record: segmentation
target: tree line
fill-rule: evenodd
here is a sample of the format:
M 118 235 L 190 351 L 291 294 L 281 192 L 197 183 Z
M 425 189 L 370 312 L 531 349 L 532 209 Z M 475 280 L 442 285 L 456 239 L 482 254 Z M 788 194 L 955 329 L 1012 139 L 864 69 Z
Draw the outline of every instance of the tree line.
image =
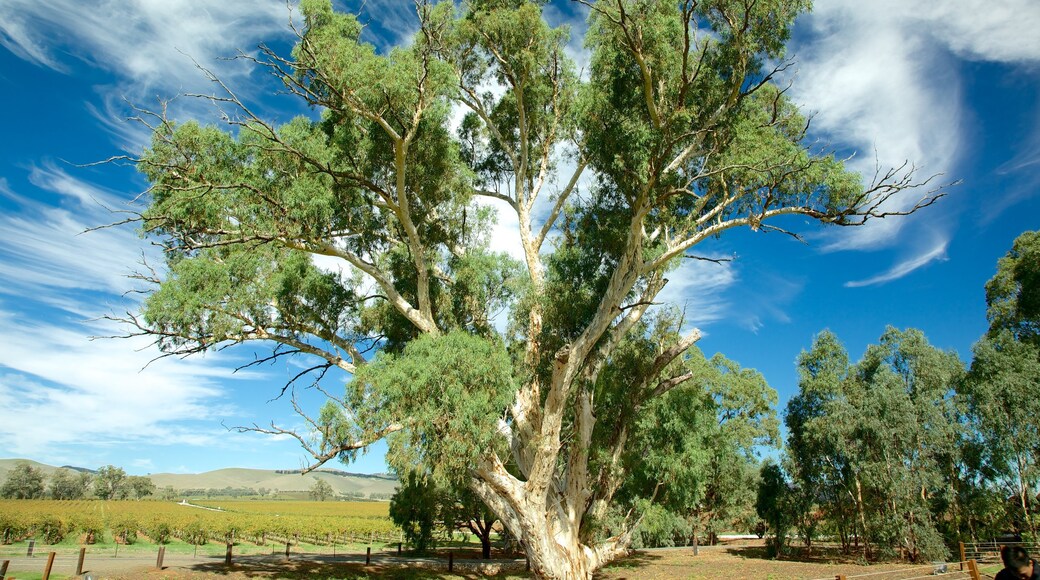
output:
M 787 531 L 795 531 L 807 548 L 818 538 L 835 538 L 846 552 L 861 548 L 869 558 L 901 554 L 913 560 L 945 558 L 957 541 L 982 541 L 1013 534 L 1036 542 L 1040 468 L 1040 232 L 1025 232 L 1016 239 L 1010 252 L 998 262 L 996 275 L 985 284 L 989 328 L 974 346 L 970 364 L 966 364 L 953 352 L 932 347 L 922 330 L 889 328 L 854 364 L 837 336 L 824 330 L 798 358 L 799 391 L 787 404 L 784 419 L 789 434 L 781 465 L 765 466 L 760 487 L 759 510 L 770 523 L 774 552 L 783 552 Z
M 37 499 L 74 500 L 92 497 L 105 500 L 112 499 L 142 499 L 156 493 L 156 487 L 148 476 L 128 476 L 122 468 L 109 465 L 101 467 L 95 472 L 59 468 L 53 471 L 48 478 L 40 469 L 26 462 L 19 462 L 13 467 L 0 487 L 0 499 Z

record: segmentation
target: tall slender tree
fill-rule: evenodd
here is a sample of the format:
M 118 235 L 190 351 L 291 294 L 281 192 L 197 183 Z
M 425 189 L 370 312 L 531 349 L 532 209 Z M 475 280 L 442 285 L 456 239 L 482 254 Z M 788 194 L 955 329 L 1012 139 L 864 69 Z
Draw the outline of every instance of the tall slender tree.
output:
M 362 40 L 363 26 L 354 15 L 334 12 L 330 0 L 302 0 L 297 44 L 289 57 L 263 47 L 256 61 L 317 112 L 276 127 L 213 76 L 221 94 L 209 98 L 226 109 L 227 129 L 154 116 L 152 146 L 135 162 L 151 183 L 141 226 L 166 249 L 167 273 L 140 277 L 156 284 L 141 314 L 125 317 L 139 332 L 153 336 L 168 355 L 190 354 L 229 344 L 260 340 L 275 345 L 271 357 L 309 356 L 315 375 L 337 368 L 353 376 L 344 397 L 334 393 L 319 414 L 306 414 L 310 432 L 252 427 L 298 438 L 315 459 L 314 467 L 333 459 L 351 460 L 359 450 L 379 438 L 434 476 L 466 482 L 523 545 L 539 578 L 583 578 L 627 550 L 631 527 L 603 539 L 593 525 L 625 476 L 615 463 L 630 441 L 628 426 L 596 437 L 599 418 L 625 415 L 691 379 L 682 357 L 701 334 L 675 326 L 644 347 L 644 373 L 632 382 L 602 381 L 620 345 L 649 331 L 640 322 L 667 282 L 666 273 L 702 242 L 736 228 L 785 232 L 792 215 L 846 227 L 928 206 L 943 194 L 933 191 L 894 205 L 896 195 L 915 184 L 911 168 L 883 171 L 868 185 L 832 156 L 803 144 L 807 123 L 775 83 L 792 21 L 809 6 L 806 0 L 672 2 L 638 0 L 580 1 L 589 11 L 589 67 L 580 76 L 566 56 L 567 29 L 547 26 L 538 1 L 498 0 L 417 4 L 418 33 L 404 45 L 382 53 Z M 518 222 L 519 263 L 486 249 L 491 216 L 479 199 L 499 200 Z M 331 274 L 314 266 L 315 255 L 339 260 L 349 274 Z M 510 329 L 499 333 L 493 314 L 508 310 Z M 466 111 L 457 131 L 452 131 L 453 112 Z M 370 363 L 363 352 L 372 346 L 381 351 Z
M 1035 537 L 1037 532 L 1037 494 L 1040 489 L 1040 397 L 1036 396 L 1040 375 L 1040 310 L 1038 306 L 1040 291 L 1040 232 L 1029 231 L 1019 235 L 1007 255 L 998 260 L 996 275 L 986 283 L 987 314 L 990 324 L 987 334 L 975 345 L 972 366 L 962 391 L 972 429 L 977 436 L 973 442 L 978 452 L 977 467 L 986 480 L 997 482 L 1004 496 L 1014 496 L 1016 509 L 1011 524 L 1020 531 L 1027 531 Z

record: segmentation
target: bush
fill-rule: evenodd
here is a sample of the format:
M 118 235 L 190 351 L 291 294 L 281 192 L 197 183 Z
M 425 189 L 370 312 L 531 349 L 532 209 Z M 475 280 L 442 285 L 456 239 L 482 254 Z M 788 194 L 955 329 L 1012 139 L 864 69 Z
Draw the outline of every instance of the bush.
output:
M 28 534 L 30 526 L 23 518 L 13 514 L 5 514 L 0 511 L 0 543 L 7 545 L 22 539 Z
M 111 525 L 112 533 L 115 541 L 128 545 L 134 544 L 138 537 L 139 522 L 132 515 L 124 514 L 115 519 Z
M 170 540 L 172 533 L 172 529 L 169 523 L 160 516 L 153 519 L 146 529 L 146 532 L 153 541 L 158 544 L 167 544 Z
M 185 542 L 196 546 L 205 545 L 208 541 L 209 531 L 200 520 L 195 520 L 185 525 L 180 531 L 179 537 Z
M 104 523 L 101 518 L 93 514 L 77 514 L 70 527 L 85 536 L 84 542 L 88 544 L 94 544 L 102 533 L 105 527 Z
M 65 538 L 70 529 L 69 524 L 56 516 L 48 515 L 41 517 L 34 522 L 33 528 L 36 535 L 43 543 L 51 545 L 59 543 Z

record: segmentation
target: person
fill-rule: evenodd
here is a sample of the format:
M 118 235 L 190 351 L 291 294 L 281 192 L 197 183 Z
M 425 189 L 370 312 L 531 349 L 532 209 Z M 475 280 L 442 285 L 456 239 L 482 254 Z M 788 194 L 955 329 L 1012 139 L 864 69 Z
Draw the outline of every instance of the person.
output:
M 1001 549 L 1001 558 L 1004 564 L 1004 569 L 997 573 L 994 580 L 1040 580 L 1040 566 L 1037 566 L 1036 562 L 1030 558 L 1026 550 L 1019 546 L 1003 546 Z

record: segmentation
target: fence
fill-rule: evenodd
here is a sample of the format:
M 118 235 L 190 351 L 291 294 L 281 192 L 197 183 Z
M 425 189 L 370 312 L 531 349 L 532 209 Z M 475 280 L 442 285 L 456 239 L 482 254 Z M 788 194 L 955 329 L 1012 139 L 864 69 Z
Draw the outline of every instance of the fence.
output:
M 0 580 L 8 578 L 8 568 L 22 572 L 42 573 L 43 580 L 48 580 L 52 569 L 58 569 L 62 575 L 70 575 L 75 561 L 75 575 L 79 576 L 86 570 L 96 569 L 103 570 L 114 566 L 123 571 L 127 564 L 141 568 L 150 567 L 153 561 L 156 569 L 165 569 L 164 561 L 171 560 L 175 566 L 190 566 L 192 562 L 204 562 L 215 563 L 220 561 L 221 555 L 205 554 L 200 558 L 190 553 L 167 553 L 165 545 L 154 550 L 149 551 L 133 550 L 124 550 L 122 557 L 116 552 L 85 547 L 79 547 L 78 554 L 71 548 L 49 551 L 45 558 L 40 550 L 33 554 L 32 548 L 15 556 L 5 555 L 0 558 Z M 334 564 L 338 563 L 370 566 L 374 557 L 385 563 L 392 563 L 443 570 L 451 572 L 458 568 L 474 571 L 496 573 L 508 568 L 528 568 L 530 563 L 520 559 L 509 559 L 493 561 L 457 559 L 455 550 L 434 556 L 421 557 L 402 555 L 402 543 L 396 542 L 387 548 L 374 553 L 371 544 L 362 552 L 344 552 L 334 553 L 292 550 L 292 543 L 286 542 L 283 556 L 280 546 L 269 551 L 245 555 L 234 553 L 235 544 L 227 543 L 224 547 L 223 564 L 229 567 L 236 562 L 247 564 L 258 561 L 270 562 L 271 558 L 309 560 Z
M 1034 555 L 1040 552 L 1040 544 L 1025 542 L 1003 542 L 991 541 L 989 542 L 975 542 L 969 543 L 961 542 L 959 545 L 961 560 L 973 559 L 979 562 L 1000 562 L 1000 552 L 1002 547 L 1007 546 L 1011 547 L 1016 546 L 1022 547 L 1029 553 Z
M 850 575 L 840 574 L 814 580 L 857 580 L 861 579 L 878 580 L 918 580 L 940 578 L 952 580 L 982 580 L 993 576 L 981 572 L 978 563 L 974 559 L 952 563 L 944 562 L 934 562 L 929 564 L 914 566 L 896 570 L 890 570 Z

